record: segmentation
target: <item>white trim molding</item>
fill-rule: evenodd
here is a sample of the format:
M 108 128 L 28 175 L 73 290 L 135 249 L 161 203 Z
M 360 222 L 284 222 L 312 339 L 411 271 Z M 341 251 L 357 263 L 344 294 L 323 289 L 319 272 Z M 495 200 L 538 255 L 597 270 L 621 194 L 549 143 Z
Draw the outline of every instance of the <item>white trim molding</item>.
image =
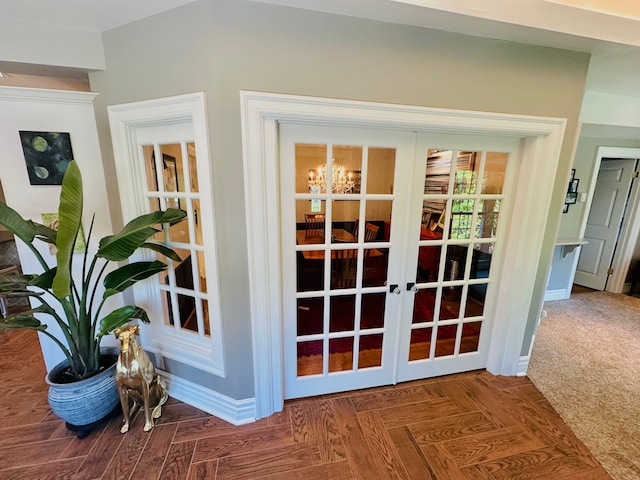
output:
M 166 381 L 169 395 L 174 398 L 219 418 L 235 425 L 240 425 L 255 422 L 255 398 L 236 400 L 221 394 L 202 386 L 160 370 L 162 376 Z
M 241 105 L 249 274 L 249 295 L 252 329 L 256 409 L 256 418 L 263 418 L 283 408 L 282 312 L 279 191 L 278 126 L 280 122 L 462 134 L 506 135 L 523 139 L 512 212 L 508 244 L 505 249 L 504 264 L 496 311 L 487 368 L 493 374 L 514 375 L 527 370 L 520 357 L 530 307 L 533 301 L 542 304 L 541 299 L 533 299 L 535 275 L 540 259 L 545 225 L 547 221 L 566 119 L 443 109 L 242 91 L 240 97 Z
M 79 104 L 93 104 L 94 99 L 98 96 L 98 93 L 90 92 L 49 89 L 4 86 L 0 86 L 0 100 L 23 101 L 34 101 L 44 103 Z

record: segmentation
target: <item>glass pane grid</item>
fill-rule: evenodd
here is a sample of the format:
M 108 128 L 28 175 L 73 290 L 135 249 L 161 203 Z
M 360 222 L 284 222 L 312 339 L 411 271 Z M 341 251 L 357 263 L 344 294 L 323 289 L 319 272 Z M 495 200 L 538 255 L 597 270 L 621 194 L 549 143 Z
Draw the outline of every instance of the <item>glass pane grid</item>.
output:
M 169 323 L 176 329 L 203 337 L 210 335 L 210 331 L 203 244 L 201 231 L 197 171 L 194 145 L 181 142 L 176 144 L 147 146 L 143 147 L 149 190 L 147 194 L 152 209 L 183 208 L 188 213 L 184 222 L 173 226 L 163 225 L 161 232 L 154 237 L 157 242 L 174 249 L 181 258 L 180 262 L 168 261 L 168 274 L 158 277 L 160 291 L 164 293 L 165 310 Z M 190 147 L 194 154 L 189 153 Z
M 470 353 L 477 350 L 480 326 L 484 318 L 484 302 L 489 282 L 491 259 L 495 242 L 503 191 L 502 187 L 508 155 L 488 152 L 470 152 L 442 149 L 428 151 L 426 165 L 421 232 L 419 242 L 417 281 L 421 288 L 415 298 L 409 354 L 409 361 L 421 361 Z M 434 335 L 430 343 L 424 341 L 426 330 Z M 420 298 L 421 291 L 432 292 Z

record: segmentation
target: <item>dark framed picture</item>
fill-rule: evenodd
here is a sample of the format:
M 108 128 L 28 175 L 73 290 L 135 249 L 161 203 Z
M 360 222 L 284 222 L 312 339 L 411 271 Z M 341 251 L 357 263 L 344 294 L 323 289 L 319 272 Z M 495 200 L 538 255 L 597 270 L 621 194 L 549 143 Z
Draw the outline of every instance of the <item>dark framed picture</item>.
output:
M 578 191 L 579 179 L 572 179 L 569 183 L 568 193 L 577 193 Z
M 577 192 L 567 192 L 565 199 L 565 204 L 575 204 L 577 201 Z
M 22 148 L 29 179 L 30 185 L 61 185 L 68 163 L 73 160 L 73 156 L 69 133 L 61 132 L 51 132 L 19 131 Z

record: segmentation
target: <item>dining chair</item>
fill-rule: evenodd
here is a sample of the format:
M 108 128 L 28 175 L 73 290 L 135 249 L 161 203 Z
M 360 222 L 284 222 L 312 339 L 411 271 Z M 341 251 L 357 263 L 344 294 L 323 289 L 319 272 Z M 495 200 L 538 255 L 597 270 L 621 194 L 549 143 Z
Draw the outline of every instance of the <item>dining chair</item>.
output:
M 365 237 L 365 241 L 373 241 L 377 238 L 378 232 L 380 227 L 376 225 L 370 223 L 366 223 Z
M 359 226 L 359 218 L 356 218 L 354 224 L 353 230 L 352 231 L 352 235 L 357 238 L 358 238 Z
M 305 218 L 306 236 L 319 236 L 323 237 L 325 229 L 325 214 L 305 214 Z
M 355 288 L 356 284 L 357 264 L 358 249 L 341 249 L 332 251 L 332 288 Z

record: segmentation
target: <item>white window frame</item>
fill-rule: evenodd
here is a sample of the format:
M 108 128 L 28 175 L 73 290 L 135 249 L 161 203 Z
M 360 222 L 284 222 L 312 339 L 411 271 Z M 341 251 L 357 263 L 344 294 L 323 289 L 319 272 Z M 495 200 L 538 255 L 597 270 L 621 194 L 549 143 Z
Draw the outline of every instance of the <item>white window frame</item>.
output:
M 515 189 L 518 193 L 513 203 L 514 215 L 508 227 L 510 242 L 505 248 L 504 262 L 511 267 L 504 270 L 499 292 L 487 368 L 494 374 L 510 375 L 521 374 L 526 371 L 528 357 L 520 357 L 531 306 L 540 311 L 543 299 L 534 297 L 535 277 L 540 259 L 566 122 L 564 118 L 543 117 L 410 106 L 244 91 L 240 91 L 241 105 L 249 278 L 249 300 L 252 330 L 256 409 L 256 418 L 263 418 L 283 408 L 282 304 L 280 234 L 278 131 L 278 122 L 306 123 L 311 122 L 335 125 L 463 134 L 509 135 L 523 138 L 523 148 Z
M 155 321 L 152 317 L 150 326 L 143 326 L 141 333 L 144 349 L 155 353 L 160 365 L 166 357 L 181 363 L 222 377 L 226 376 L 225 369 L 217 260 L 214 209 L 211 185 L 210 160 L 205 93 L 199 92 L 190 94 L 119 105 L 109 106 L 108 110 L 123 219 L 124 224 L 137 216 L 148 212 L 148 201 L 143 194 L 146 183 L 144 160 L 140 155 L 136 133 L 148 127 L 165 127 L 170 130 L 172 125 L 179 129 L 190 123 L 193 129 L 193 141 L 195 145 L 198 174 L 203 238 L 205 249 L 205 266 L 207 274 L 207 297 L 209 312 L 210 338 L 198 338 L 196 334 L 165 326 L 165 321 Z M 160 301 L 158 289 L 154 287 L 155 277 L 139 285 L 138 292 L 144 291 L 140 305 L 144 308 L 144 300 L 156 302 Z M 144 258 L 143 252 L 136 254 L 137 260 Z

